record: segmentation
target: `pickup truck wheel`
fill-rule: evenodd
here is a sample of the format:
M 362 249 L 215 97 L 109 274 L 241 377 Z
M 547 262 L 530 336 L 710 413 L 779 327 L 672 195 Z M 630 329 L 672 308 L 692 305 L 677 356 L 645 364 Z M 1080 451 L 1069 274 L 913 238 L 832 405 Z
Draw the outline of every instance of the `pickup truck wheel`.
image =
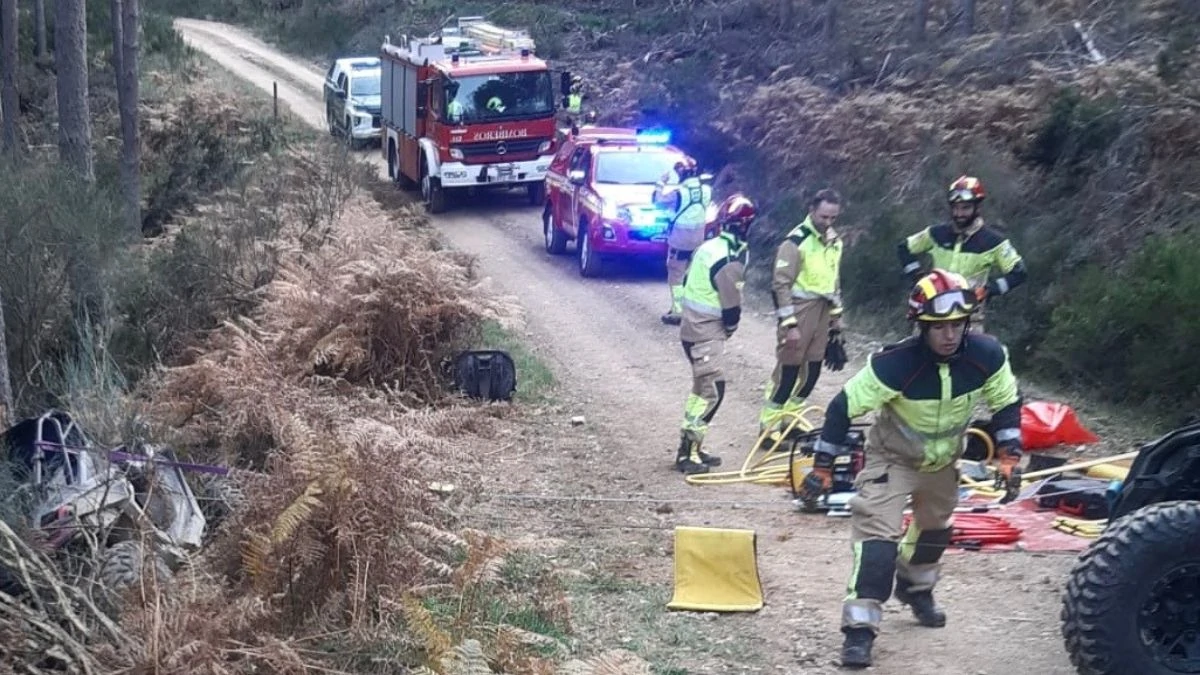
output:
M 426 167 L 423 164 L 422 173 L 422 182 L 421 187 L 423 200 L 428 211 L 433 214 L 445 212 L 446 206 L 445 192 L 440 183 L 439 179 L 430 176 Z
M 327 125 L 330 136 L 337 137 L 337 132 L 332 113 L 331 114 L 328 110 L 326 114 L 327 120 Z
M 1169 675 L 1200 672 L 1200 501 L 1169 501 L 1144 507 L 1112 522 L 1076 563 L 1068 579 L 1061 612 L 1063 638 L 1071 661 L 1081 675 Z
M 557 227 L 556 219 L 552 213 L 551 204 L 547 203 L 544 209 L 542 217 L 545 249 L 549 254 L 558 255 L 565 252 L 567 240 L 565 233 L 561 229 Z
M 577 239 L 577 249 L 579 257 L 579 268 L 581 276 L 589 278 L 600 276 L 602 266 L 602 262 L 599 255 L 593 250 L 585 227 L 581 226 L 579 232 Z
M 545 201 L 546 191 L 544 182 L 537 182 L 535 183 L 530 183 L 527 187 L 528 197 L 530 205 L 542 205 Z

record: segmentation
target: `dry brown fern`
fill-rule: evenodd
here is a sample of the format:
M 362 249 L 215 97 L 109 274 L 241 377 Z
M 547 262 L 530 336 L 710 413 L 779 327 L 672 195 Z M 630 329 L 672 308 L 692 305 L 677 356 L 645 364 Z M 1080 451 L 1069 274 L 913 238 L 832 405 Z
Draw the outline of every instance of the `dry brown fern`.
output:
M 652 670 L 650 664 L 633 653 L 626 650 L 617 649 L 608 651 L 584 660 L 572 660 L 563 665 L 558 675 L 652 675 Z

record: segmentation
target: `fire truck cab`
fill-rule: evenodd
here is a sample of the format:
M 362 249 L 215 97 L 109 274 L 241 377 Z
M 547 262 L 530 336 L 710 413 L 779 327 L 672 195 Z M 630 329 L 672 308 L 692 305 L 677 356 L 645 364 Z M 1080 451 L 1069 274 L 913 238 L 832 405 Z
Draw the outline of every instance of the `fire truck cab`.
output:
M 460 17 L 455 25 L 424 38 L 407 36 L 397 45 L 386 37 L 381 49 L 382 147 L 390 178 L 403 187 L 418 186 L 427 209 L 434 214 L 445 210 L 453 195 L 466 189 L 524 187 L 531 205 L 544 202 L 546 174 L 555 151 L 556 99 L 551 72 L 546 62 L 534 56 L 534 43 L 526 32 L 501 28 L 476 17 Z M 561 73 L 560 89 L 569 86 L 569 73 Z

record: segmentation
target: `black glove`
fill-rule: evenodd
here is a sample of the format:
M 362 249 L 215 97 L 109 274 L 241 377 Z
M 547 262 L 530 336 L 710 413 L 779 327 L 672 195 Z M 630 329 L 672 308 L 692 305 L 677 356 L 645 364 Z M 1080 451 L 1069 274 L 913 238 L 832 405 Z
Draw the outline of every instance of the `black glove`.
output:
M 843 338 L 839 329 L 831 329 L 829 333 L 829 338 L 824 357 L 824 364 L 832 371 L 838 371 L 842 370 L 848 361 Z

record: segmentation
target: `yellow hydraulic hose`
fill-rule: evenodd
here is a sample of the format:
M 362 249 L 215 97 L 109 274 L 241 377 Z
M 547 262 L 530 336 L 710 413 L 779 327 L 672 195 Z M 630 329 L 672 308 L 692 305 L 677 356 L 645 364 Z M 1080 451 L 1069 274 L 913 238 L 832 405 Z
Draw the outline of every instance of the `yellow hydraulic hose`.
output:
M 697 485 L 748 483 L 776 485 L 787 485 L 790 468 L 787 462 L 791 453 L 778 449 L 792 431 L 798 429 L 802 432 L 810 432 L 816 427 L 805 417 L 809 412 L 814 411 L 823 414 L 825 409 L 817 406 L 809 406 L 796 413 L 784 413 L 784 418 L 787 422 L 782 433 L 776 438 L 772 439 L 773 429 L 765 429 L 760 433 L 745 459 L 740 470 L 691 475 L 685 478 L 686 482 Z M 811 465 L 812 458 L 807 457 L 795 460 L 798 466 Z

